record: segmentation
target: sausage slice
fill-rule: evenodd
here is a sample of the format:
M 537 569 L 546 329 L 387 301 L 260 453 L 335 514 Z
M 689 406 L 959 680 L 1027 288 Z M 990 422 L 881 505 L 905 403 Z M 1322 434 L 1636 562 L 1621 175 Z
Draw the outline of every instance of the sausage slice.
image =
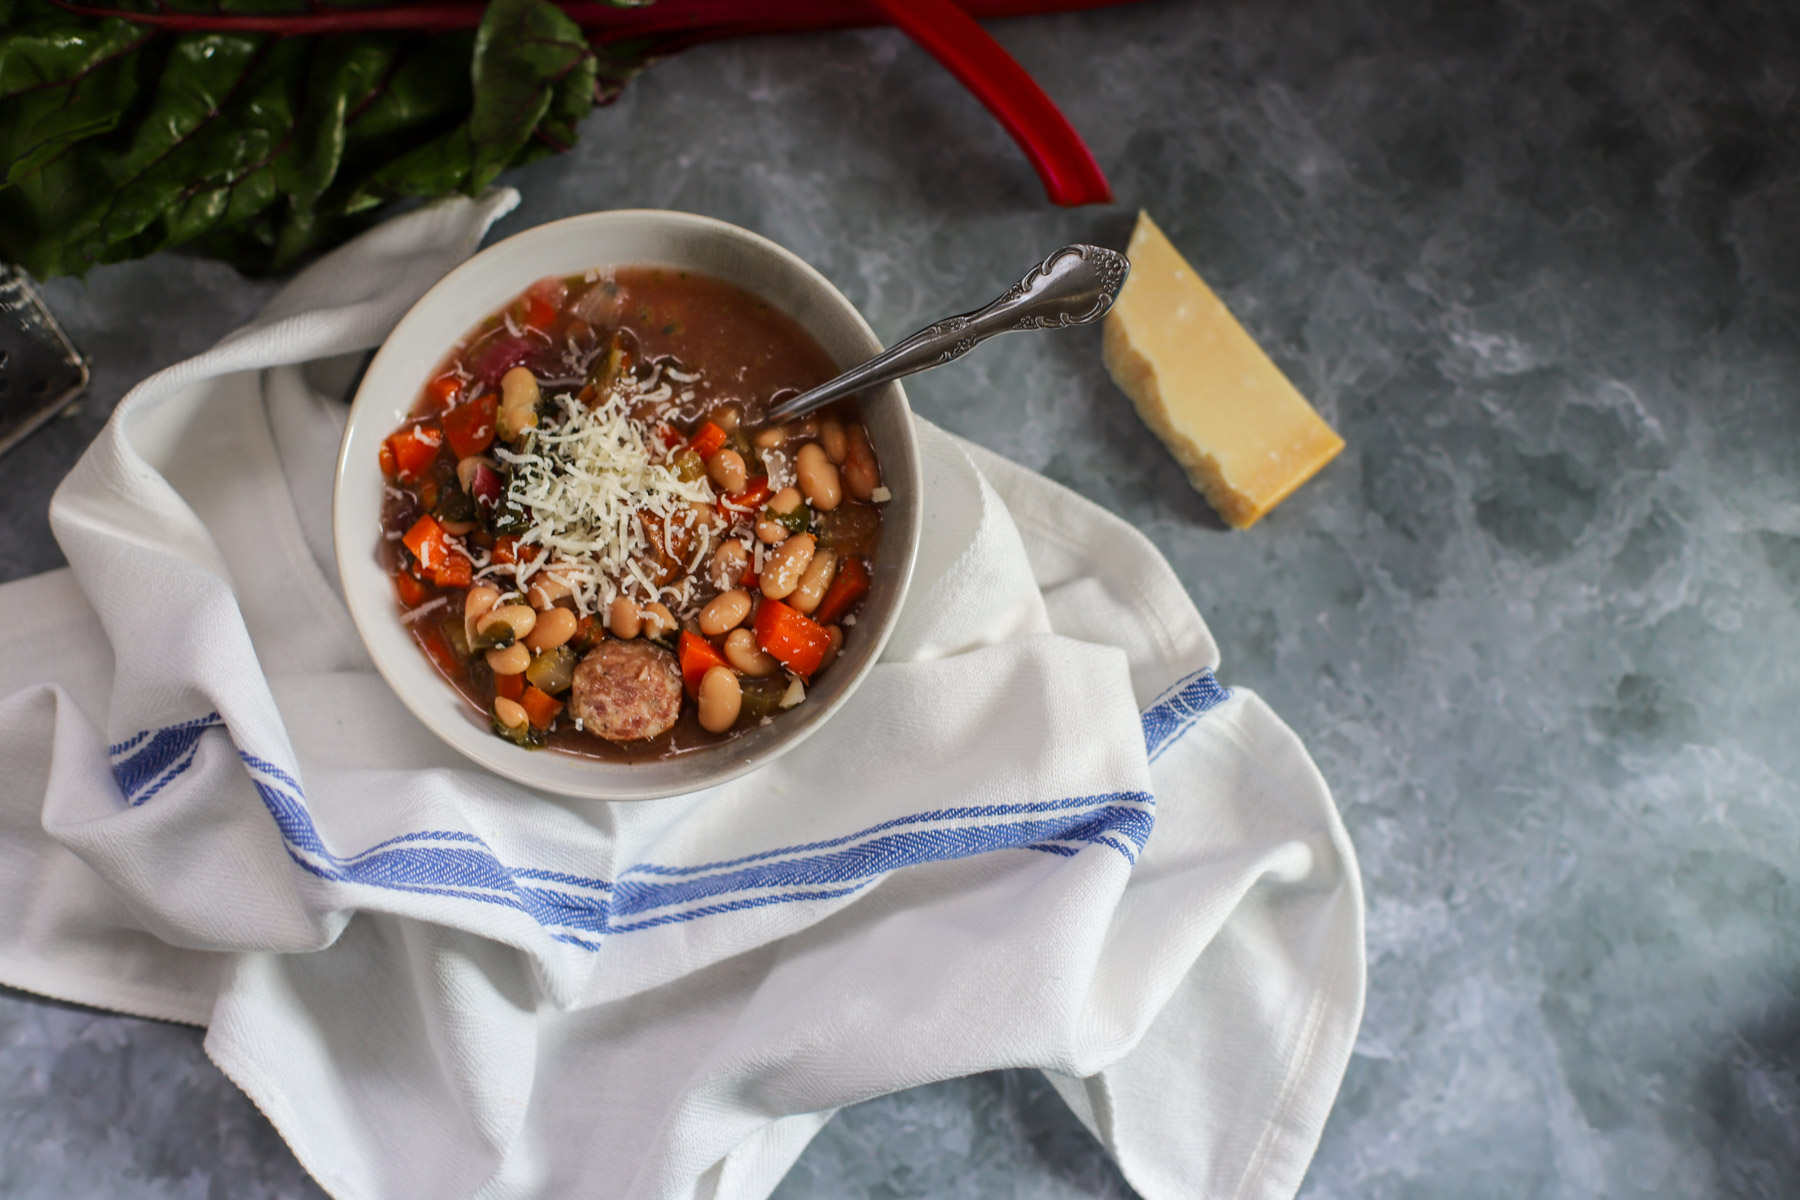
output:
M 672 653 L 648 641 L 606 638 L 583 658 L 574 673 L 568 711 L 582 729 L 612 742 L 627 742 L 654 738 L 668 731 L 679 718 L 683 686 L 678 661 Z

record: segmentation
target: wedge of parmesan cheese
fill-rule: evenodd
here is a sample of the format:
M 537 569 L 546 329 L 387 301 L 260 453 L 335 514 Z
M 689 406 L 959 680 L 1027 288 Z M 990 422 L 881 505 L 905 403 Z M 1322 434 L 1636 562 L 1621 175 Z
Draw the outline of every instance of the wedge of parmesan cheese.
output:
M 1140 212 L 1128 249 L 1132 270 L 1104 324 L 1104 359 L 1110 373 L 1146 422 L 1183 466 L 1193 484 L 1232 527 L 1247 529 L 1338 454 L 1345 444 L 1274 365 L 1146 213 Z

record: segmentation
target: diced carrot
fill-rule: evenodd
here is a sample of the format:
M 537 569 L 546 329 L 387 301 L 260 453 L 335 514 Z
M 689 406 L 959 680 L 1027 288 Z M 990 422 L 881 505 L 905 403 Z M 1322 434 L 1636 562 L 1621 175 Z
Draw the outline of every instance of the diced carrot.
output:
M 579 653 L 584 653 L 598 644 L 603 635 L 601 624 L 593 614 L 580 617 L 574 633 L 571 637 L 568 644 Z
M 392 447 L 389 442 L 384 440 L 379 448 L 378 455 L 379 466 L 385 478 L 392 479 L 398 474 L 397 461 Z
M 431 587 L 413 576 L 409 571 L 403 569 L 395 574 L 394 578 L 401 605 L 408 610 L 415 608 L 424 603 L 431 597 Z
M 758 645 L 803 678 L 808 678 L 818 669 L 831 642 L 830 635 L 824 628 L 783 602 L 764 598 L 754 618 L 754 629 Z
M 447 374 L 430 381 L 426 387 L 426 394 L 431 402 L 432 410 L 436 412 L 442 412 L 452 407 L 459 397 L 462 389 L 462 383 L 455 375 Z
M 495 675 L 495 687 L 496 695 L 516 702 L 521 700 L 526 686 L 523 674 Z
M 525 710 L 532 726 L 541 730 L 548 728 L 563 708 L 563 704 L 538 688 L 528 685 L 524 689 L 519 702 Z
M 684 630 L 679 638 L 678 653 L 685 687 L 690 696 L 697 696 L 700 682 L 708 670 L 715 666 L 729 666 L 720 650 L 705 638 Z
M 681 445 L 684 439 L 680 433 L 671 425 L 665 422 L 661 422 L 654 428 L 654 434 L 665 450 L 672 450 Z
M 763 475 L 750 479 L 743 491 L 722 497 L 719 502 L 719 508 L 725 512 L 740 515 L 759 510 L 773 494 L 768 477 Z
M 497 394 L 491 393 L 457 406 L 445 413 L 442 419 L 444 434 L 453 452 L 460 459 L 479 454 L 490 446 L 494 440 L 498 398 Z
M 457 546 L 452 544 L 446 561 L 433 575 L 433 581 L 440 587 L 466 588 L 472 583 L 473 563 Z
M 542 553 L 542 547 L 534 544 L 520 546 L 518 537 L 514 535 L 500 535 L 494 539 L 491 562 L 505 565 L 514 565 L 521 561 L 530 562 L 535 561 Z
M 709 459 L 723 447 L 727 439 L 727 433 L 714 422 L 708 421 L 701 425 L 690 440 L 689 445 L 703 460 Z
M 421 516 L 403 537 L 403 543 L 424 569 L 430 570 L 434 564 L 432 557 L 443 545 L 444 533 L 433 516 L 426 514 Z
M 813 615 L 814 620 L 821 625 L 834 624 L 853 608 L 870 589 L 870 575 L 862 559 L 854 556 L 845 556 L 836 575 Z
M 417 561 L 421 572 L 439 586 L 466 587 L 472 580 L 472 562 L 459 546 L 453 543 L 434 518 L 427 514 L 420 517 L 403 539 L 403 543 Z
M 415 482 L 430 468 L 442 443 L 442 431 L 436 426 L 428 423 L 411 427 L 392 435 L 388 440 L 395 465 L 395 478 L 404 483 Z

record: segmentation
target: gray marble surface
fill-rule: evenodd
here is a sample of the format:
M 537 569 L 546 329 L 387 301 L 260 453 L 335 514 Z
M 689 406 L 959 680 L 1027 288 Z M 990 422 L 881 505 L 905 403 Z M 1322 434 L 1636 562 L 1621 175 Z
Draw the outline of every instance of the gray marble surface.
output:
M 839 284 L 887 338 L 989 295 L 1050 246 L 1076 238 L 1121 244 L 1136 205 L 1148 207 L 1349 443 L 1346 454 L 1251 533 L 1225 532 L 1106 379 L 1092 331 L 999 341 L 910 388 L 923 414 L 1089 494 L 1145 529 L 1175 564 L 1223 645 L 1225 679 L 1260 691 L 1300 731 L 1332 785 L 1360 851 L 1369 895 L 1370 1002 L 1359 1045 L 1303 1197 L 1800 1197 L 1800 254 L 1800 14 L 1777 1 L 1499 3 L 1476 0 L 1171 1 L 996 27 L 1087 134 L 1121 199 L 1113 209 L 1053 210 L 999 129 L 915 48 L 886 31 L 706 47 L 656 68 L 586 124 L 578 152 L 516 174 L 527 201 L 498 233 L 584 210 L 639 204 L 689 209 L 746 224 L 789 244 Z M 203 1058 L 197 1033 L 0 994 L 0 1197 L 250 1197 L 319 1195 L 260 1116 Z M 927 1087 L 849 1110 L 822 1133 L 778 1192 L 782 1198 L 1121 1197 L 1130 1191 L 1040 1082 L 1009 1073 Z M 49 492 L 131 381 L 204 346 L 250 314 L 271 288 L 196 259 L 168 255 L 45 289 L 98 368 L 92 398 L 8 459 L 0 578 L 59 564 L 43 515 Z

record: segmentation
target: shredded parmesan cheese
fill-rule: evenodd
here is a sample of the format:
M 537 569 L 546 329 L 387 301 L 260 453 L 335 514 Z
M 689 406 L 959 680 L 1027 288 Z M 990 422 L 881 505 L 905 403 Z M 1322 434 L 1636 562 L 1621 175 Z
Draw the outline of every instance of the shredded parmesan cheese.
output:
M 769 449 L 765 451 L 763 457 L 771 490 L 777 492 L 798 482 L 791 457 L 782 450 Z
M 665 554 L 674 558 L 674 531 L 692 529 L 696 520 L 694 504 L 712 504 L 715 495 L 704 477 L 684 482 L 658 444 L 654 455 L 646 442 L 647 429 L 628 415 L 626 402 L 643 398 L 612 391 L 590 409 L 565 393 L 554 400 L 561 417 L 540 428 L 526 453 L 501 448 L 495 453 L 512 471 L 507 498 L 528 512 L 531 524 L 519 538 L 519 546 L 537 545 L 546 551 L 529 562 L 522 553 L 513 569 L 517 584 L 523 588 L 534 574 L 554 561 L 554 574 L 568 584 L 579 613 L 595 614 L 623 592 L 632 591 L 641 602 L 667 598 L 685 604 L 689 590 L 686 578 L 659 588 L 638 560 L 654 557 L 643 517 L 653 517 L 662 529 Z
M 447 597 L 439 596 L 401 614 L 401 621 L 407 625 L 447 604 Z

